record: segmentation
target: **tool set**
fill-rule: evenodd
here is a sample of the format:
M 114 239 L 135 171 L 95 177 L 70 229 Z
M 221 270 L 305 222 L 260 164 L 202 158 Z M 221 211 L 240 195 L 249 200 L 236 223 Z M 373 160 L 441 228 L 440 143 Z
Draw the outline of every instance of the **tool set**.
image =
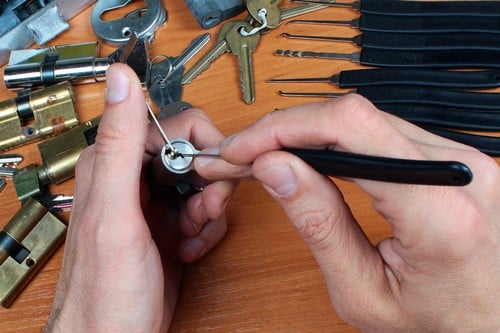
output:
M 496 88 L 496 71 L 500 68 L 499 45 L 496 37 L 500 32 L 500 16 L 496 14 L 500 9 L 500 1 L 419 1 L 363 0 L 349 3 L 338 2 L 327 4 L 331 6 L 349 8 L 360 12 L 359 17 L 352 20 L 293 20 L 288 23 L 334 25 L 349 25 L 362 31 L 351 37 L 295 34 L 288 32 L 281 33 L 280 37 L 309 40 L 336 42 L 348 42 L 360 47 L 360 51 L 350 53 L 291 50 L 277 50 L 276 55 L 281 56 L 353 61 L 369 67 L 363 70 L 343 71 L 330 77 L 310 78 L 292 78 L 272 79 L 267 82 L 279 83 L 292 82 L 300 83 L 313 82 L 328 82 L 350 90 L 346 93 L 355 92 L 366 97 L 380 109 L 430 129 L 439 128 L 440 135 L 472 145 L 491 155 L 500 155 L 500 137 L 472 134 L 465 134 L 456 130 L 483 131 L 498 131 L 500 122 L 498 103 L 500 94 L 496 91 L 483 91 L 489 88 Z M 279 90 L 281 96 L 304 96 L 334 98 L 342 96 L 347 92 L 300 92 Z M 298 0 L 293 2 L 323 4 L 323 1 Z
M 146 8 L 134 10 L 121 18 L 109 20 L 104 17 L 108 11 L 128 5 L 129 0 L 99 0 L 93 7 L 91 20 L 92 28 L 99 39 L 115 46 L 117 50 L 107 56 L 98 57 L 98 42 L 47 47 L 13 51 L 4 73 L 6 87 L 18 91 L 18 97 L 0 103 L 0 150 L 5 150 L 40 139 L 51 138 L 38 146 L 43 163 L 17 168 L 23 157 L 15 154 L 0 155 L 0 191 L 12 181 L 18 198 L 24 205 L 0 233 L 0 276 L 9 276 L 0 280 L 0 304 L 9 306 L 29 280 L 62 242 L 67 227 L 54 215 L 62 209 L 71 208 L 72 197 L 51 195 L 49 186 L 73 177 L 76 163 L 83 150 L 95 142 L 99 117 L 81 124 L 74 108 L 72 84 L 102 81 L 109 66 L 116 62 L 126 63 L 137 73 L 149 96 L 146 106 L 151 121 L 156 126 L 165 142 L 159 154 L 166 171 L 176 174 L 183 180 L 174 186 L 182 196 L 203 189 L 186 182 L 182 175 L 192 172 L 195 158 L 221 158 L 221 156 L 203 154 L 190 142 L 181 138 L 169 139 L 153 111 L 150 101 L 160 109 L 160 118 L 167 117 L 191 105 L 181 100 L 183 87 L 199 77 L 217 59 L 226 53 L 234 55 L 238 65 L 242 100 L 249 105 L 255 101 L 256 95 L 252 59 L 265 35 L 281 26 L 283 21 L 307 13 L 336 6 L 359 11 L 360 17 L 353 20 L 295 20 L 288 23 L 349 25 L 361 31 L 350 37 L 301 35 L 285 32 L 280 37 L 337 42 L 351 42 L 362 49 L 353 53 L 277 50 L 276 55 L 285 56 L 352 60 L 373 67 L 359 70 L 346 70 L 316 78 L 275 78 L 268 81 L 275 83 L 325 82 L 350 91 L 312 92 L 279 92 L 285 96 L 318 96 L 332 98 L 355 92 L 368 98 L 380 109 L 413 122 L 439 135 L 471 145 L 491 155 L 500 155 L 500 138 L 459 131 L 500 131 L 500 93 L 483 90 L 500 86 L 500 22 L 500 1 L 437 1 L 365 0 L 348 2 L 300 0 L 301 4 L 282 8 L 280 0 L 214 1 L 185 0 L 186 4 L 202 28 L 210 28 L 223 21 L 215 37 L 215 43 L 186 71 L 186 65 L 210 41 L 210 34 L 205 33 L 190 41 L 179 56 L 149 55 L 156 32 L 168 22 L 168 13 L 160 0 L 145 0 Z M 314 150 L 289 147 L 284 150 L 303 159 L 319 172 L 332 176 L 424 185 L 465 186 L 473 180 L 471 169 L 457 161 L 408 160 L 324 150 Z M 246 19 L 227 20 L 246 10 Z M 19 225 L 30 225 L 30 230 L 18 234 Z M 46 9 L 57 9 L 51 0 Z

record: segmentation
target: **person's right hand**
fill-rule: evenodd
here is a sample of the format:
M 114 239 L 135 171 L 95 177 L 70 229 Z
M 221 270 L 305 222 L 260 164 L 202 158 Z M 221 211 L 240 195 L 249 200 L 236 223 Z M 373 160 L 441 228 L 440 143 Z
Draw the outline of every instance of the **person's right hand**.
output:
M 227 139 L 220 146 L 208 149 L 212 153 L 219 151 L 225 161 L 198 158 L 195 165 L 199 175 L 211 179 L 253 176 L 258 179 L 283 208 L 300 235 L 309 246 L 324 274 L 334 307 L 342 318 L 353 325 L 370 332 L 500 332 L 500 168 L 494 160 L 472 148 L 433 135 L 400 119 L 381 112 L 361 96 L 351 95 L 338 101 L 300 106 L 270 113 L 243 131 Z M 279 150 L 283 147 L 312 147 L 399 158 L 437 160 L 458 160 L 469 166 L 475 175 L 472 183 L 464 187 L 444 187 L 395 184 L 356 179 L 352 179 L 373 198 L 373 206 L 391 225 L 394 235 L 373 247 L 357 223 L 339 190 L 331 179 L 319 174 L 297 157 Z

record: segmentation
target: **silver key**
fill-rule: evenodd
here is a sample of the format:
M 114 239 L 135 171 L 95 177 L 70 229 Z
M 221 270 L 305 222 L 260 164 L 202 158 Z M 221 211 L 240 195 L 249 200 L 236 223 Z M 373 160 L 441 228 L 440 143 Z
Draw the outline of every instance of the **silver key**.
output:
M 176 58 L 172 65 L 171 70 L 168 75 L 176 71 L 183 66 L 190 60 L 209 42 L 210 38 L 210 34 L 206 33 L 201 35 L 194 39 L 188 47 L 184 50 L 180 56 Z
M 226 40 L 231 51 L 238 59 L 240 71 L 240 77 L 243 100 L 248 104 L 252 104 L 255 100 L 255 87 L 253 71 L 252 58 L 251 54 L 257 47 L 260 40 L 260 34 L 258 33 L 247 36 L 241 36 L 240 29 L 250 30 L 252 26 L 247 21 L 235 21 L 237 22 L 226 35 Z
M 161 84 L 166 82 L 174 73 L 178 71 L 190 60 L 207 44 L 210 39 L 210 35 L 206 33 L 195 38 L 185 50 L 177 57 L 164 57 L 164 60 L 153 64 L 150 69 L 151 72 L 150 77 L 151 75 L 150 84 Z M 154 60 L 160 58 L 159 56 L 154 58 Z
M 201 59 L 188 70 L 183 76 L 181 80 L 181 84 L 190 84 L 193 80 L 210 67 L 211 63 L 213 62 L 223 54 L 230 51 L 226 41 L 225 37 L 228 31 L 232 28 L 235 23 L 234 21 L 224 23 L 218 33 L 215 44 L 207 53 L 203 55 Z
M 311 4 L 302 4 L 290 7 L 280 9 L 280 18 L 278 26 L 282 21 L 291 18 L 312 12 L 329 7 L 328 5 L 316 4 Z M 246 20 L 253 25 L 256 20 L 259 24 L 263 24 L 262 23 L 257 11 L 255 19 L 251 14 Z M 267 28 L 260 30 L 261 35 L 264 35 L 268 33 L 272 30 L 269 26 Z
M 302 4 L 295 6 L 286 8 L 281 10 L 281 20 L 285 20 L 291 18 L 322 9 L 330 7 L 328 5 L 316 4 Z M 334 2 L 336 1 L 331 1 Z
M 15 154 L 1 154 L 0 157 L 0 166 L 6 166 L 15 165 L 19 163 L 23 160 L 23 157 L 21 155 Z

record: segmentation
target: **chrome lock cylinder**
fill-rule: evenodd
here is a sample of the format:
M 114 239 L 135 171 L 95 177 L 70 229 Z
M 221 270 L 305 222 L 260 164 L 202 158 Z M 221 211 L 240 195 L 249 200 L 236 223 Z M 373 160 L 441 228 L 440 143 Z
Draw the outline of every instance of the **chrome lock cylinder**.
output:
M 190 142 L 184 139 L 179 139 L 171 140 L 171 146 L 167 145 L 168 144 L 164 145 L 161 151 L 161 156 L 162 162 L 166 169 L 171 172 L 175 174 L 184 174 L 192 170 L 193 170 L 194 159 L 199 152 Z

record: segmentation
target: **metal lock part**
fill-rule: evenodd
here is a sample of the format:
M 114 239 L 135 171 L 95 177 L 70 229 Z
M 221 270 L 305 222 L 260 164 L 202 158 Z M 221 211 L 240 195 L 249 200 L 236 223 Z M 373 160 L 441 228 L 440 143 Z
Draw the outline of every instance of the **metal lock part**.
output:
M 245 10 L 245 5 L 242 0 L 185 0 L 186 5 L 201 27 L 208 29 L 213 27 L 226 19 L 233 17 L 241 13 Z
M 63 45 L 45 48 L 12 51 L 8 65 L 4 71 L 4 79 L 7 89 L 14 89 L 27 88 L 35 86 L 49 86 L 58 82 L 67 81 L 74 83 L 88 83 L 104 81 L 106 71 L 113 62 L 118 62 L 125 45 L 119 48 L 106 57 L 97 57 L 99 46 L 98 42 L 83 43 Z M 149 66 L 149 42 L 144 39 L 139 39 L 129 55 L 127 63 L 136 73 L 143 83 Z
M 5 307 L 9 306 L 34 276 L 63 242 L 66 234 L 67 226 L 47 210 L 44 206 L 34 199 L 29 199 L 21 208 L 0 233 L 0 304 Z
M 84 149 L 95 142 L 95 138 L 100 117 L 97 117 L 78 126 L 66 132 L 59 136 L 38 145 L 39 150 L 42 158 L 43 164 L 37 167 L 33 165 L 27 167 L 19 170 L 13 177 L 13 181 L 17 195 L 19 200 L 23 202 L 27 200 L 31 197 L 39 197 L 43 195 L 47 185 L 52 184 L 57 184 L 73 177 L 76 164 L 80 155 Z
M 160 154 L 163 164 L 167 170 L 173 173 L 178 174 L 184 174 L 192 170 L 193 170 L 194 156 L 200 152 L 188 141 L 184 139 L 179 139 L 171 140 L 171 147 L 169 145 L 164 145 L 162 149 Z M 172 146 L 176 150 L 172 152 Z
M 57 85 L 33 92 L 25 95 L 21 95 L 16 98 L 0 102 L 0 151 L 41 139 L 51 136 L 60 134 L 77 125 L 79 120 L 74 107 L 73 93 L 71 85 L 67 83 L 62 83 Z
M 42 45 L 51 40 L 64 31 L 69 28 L 68 20 L 95 1 L 91 0 L 74 1 L 70 0 L 0 0 L 0 65 L 2 65 L 7 61 L 10 51 L 30 47 L 35 41 L 38 45 Z
M 136 33 L 140 39 L 144 39 L 153 40 L 155 32 L 167 21 L 168 14 L 162 5 L 162 1 L 158 0 L 145 0 L 147 7 L 142 9 L 133 11 L 122 18 L 110 21 L 103 21 L 102 16 L 108 11 L 126 6 L 132 0 L 99 0 L 96 4 L 92 12 L 92 26 L 97 36 L 108 43 L 115 44 L 122 44 L 127 42 L 132 32 Z

